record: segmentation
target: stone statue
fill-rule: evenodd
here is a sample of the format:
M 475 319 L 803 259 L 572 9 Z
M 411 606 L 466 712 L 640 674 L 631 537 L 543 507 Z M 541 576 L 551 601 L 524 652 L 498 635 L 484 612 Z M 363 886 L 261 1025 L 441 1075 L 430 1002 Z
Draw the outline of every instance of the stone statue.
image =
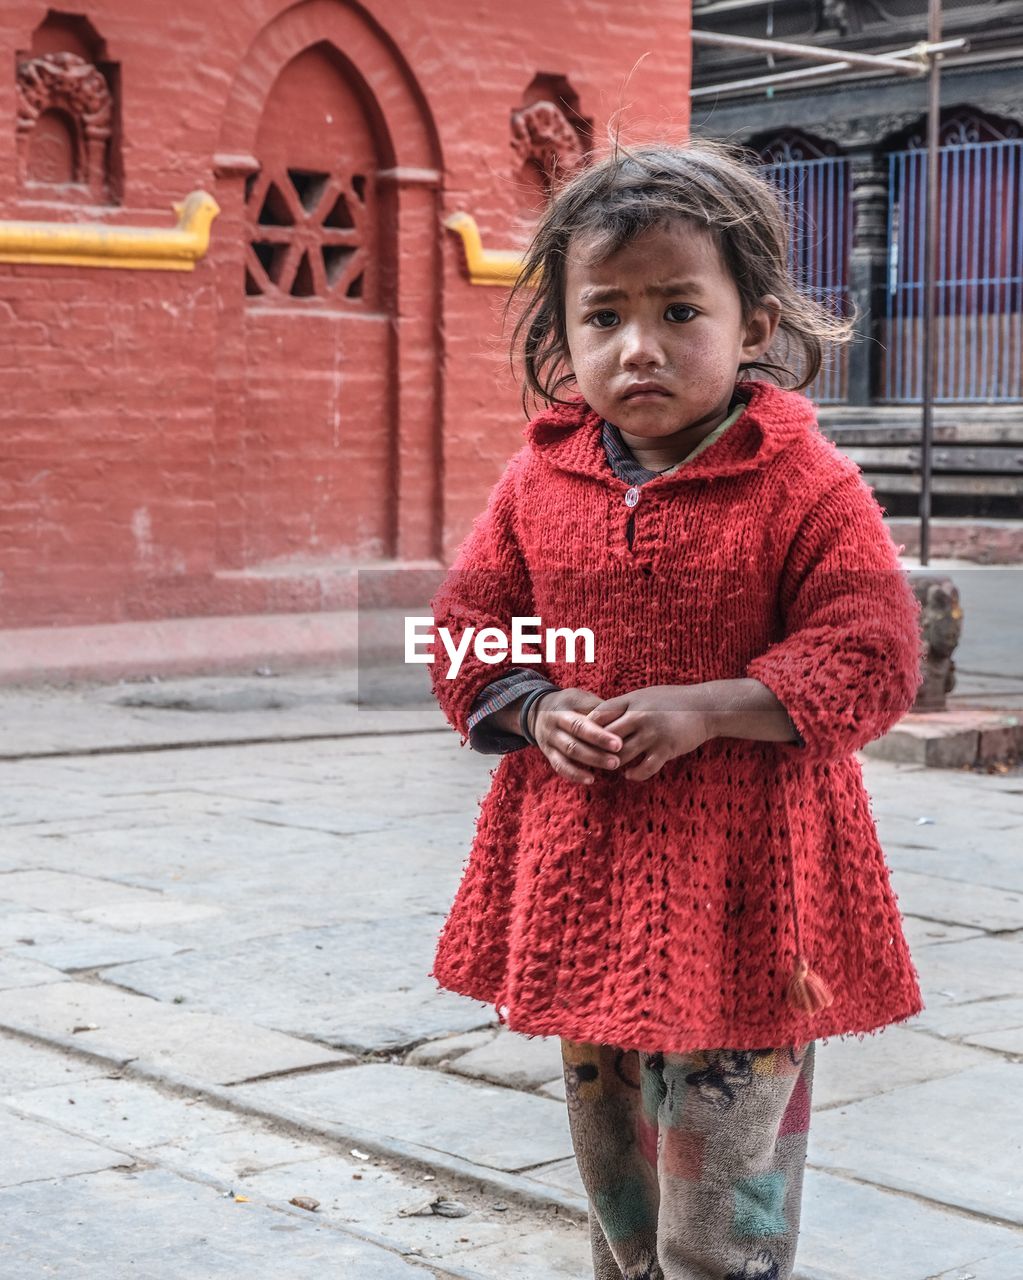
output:
M 916 712 L 945 710 L 947 696 L 955 686 L 955 665 L 952 655 L 960 639 L 963 615 L 958 591 L 951 578 L 923 573 L 910 575 L 910 580 L 916 597 L 921 605 L 921 629 L 926 651 L 923 682 L 912 710 Z

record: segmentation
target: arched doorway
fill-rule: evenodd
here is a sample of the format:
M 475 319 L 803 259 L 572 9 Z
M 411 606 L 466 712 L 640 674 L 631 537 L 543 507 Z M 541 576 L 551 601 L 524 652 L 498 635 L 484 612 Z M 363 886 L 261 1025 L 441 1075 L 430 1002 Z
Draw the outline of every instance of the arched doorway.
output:
M 386 264 L 394 261 L 393 228 L 381 214 L 389 193 L 378 191 L 377 174 L 390 166 L 357 79 L 328 45 L 316 45 L 295 56 L 280 72 L 263 109 L 254 152 L 260 168 L 246 179 L 245 380 L 246 445 L 242 461 L 248 508 L 245 553 L 249 564 L 284 557 L 345 556 L 361 563 L 386 557 L 393 514 L 388 480 L 394 423 L 389 391 L 394 379 L 391 325 L 395 301 Z
M 216 161 L 224 252 L 217 269 L 221 330 L 217 425 L 217 519 L 219 564 L 232 574 L 288 571 L 288 566 L 366 566 L 436 557 L 438 540 L 439 442 L 436 383 L 440 169 L 434 133 L 405 65 L 385 37 L 345 5 L 308 0 L 274 19 L 253 44 L 233 86 Z M 310 601 L 308 607 L 329 607 L 330 601 Z

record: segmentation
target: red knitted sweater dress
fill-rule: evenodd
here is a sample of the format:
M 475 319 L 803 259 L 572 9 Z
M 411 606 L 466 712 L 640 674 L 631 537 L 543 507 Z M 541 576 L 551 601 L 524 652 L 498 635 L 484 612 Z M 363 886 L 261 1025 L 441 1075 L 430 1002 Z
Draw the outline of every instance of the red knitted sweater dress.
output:
M 431 605 L 434 621 L 457 641 L 465 626 L 511 628 L 512 617 L 540 617 L 542 627 L 591 628 L 596 641 L 594 663 L 550 660 L 535 666 L 561 687 L 580 686 L 605 699 L 644 686 L 754 677 L 776 693 L 801 735 L 804 745 L 715 738 L 639 783 L 600 769 L 588 788 L 559 777 L 536 746 L 503 756 L 480 808 L 469 861 L 437 948 L 433 976 L 447 989 L 496 1005 L 511 1029 L 652 1051 L 777 1047 L 832 1035 L 869 1031 L 910 1017 L 924 1007 L 854 752 L 894 724 L 912 704 L 920 677 L 918 610 L 875 501 L 854 464 L 819 432 L 809 400 L 761 380 L 737 386 L 749 407 L 721 438 L 676 473 L 646 482 L 634 508 L 603 454 L 600 418 L 582 402 L 535 417 Z M 470 649 L 456 678 L 448 680 L 446 659 L 429 667 L 438 703 L 466 745 L 468 713 L 477 693 L 515 662 L 483 663 Z M 831 988 L 833 1004 L 814 1014 L 796 1011 L 785 998 L 798 952 Z M 625 536 L 629 515 L 636 516 L 631 549 Z

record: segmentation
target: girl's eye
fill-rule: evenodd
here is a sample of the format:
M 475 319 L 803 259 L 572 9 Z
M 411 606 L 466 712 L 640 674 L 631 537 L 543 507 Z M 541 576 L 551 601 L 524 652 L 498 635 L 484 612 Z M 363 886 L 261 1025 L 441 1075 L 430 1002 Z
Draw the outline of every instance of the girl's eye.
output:
M 589 323 L 598 328 L 610 328 L 618 320 L 617 313 L 611 310 L 603 310 L 592 315 L 589 320 Z
M 697 313 L 693 308 L 685 304 L 672 304 L 666 311 L 666 317 L 674 321 L 681 322 L 686 322 L 692 319 Z

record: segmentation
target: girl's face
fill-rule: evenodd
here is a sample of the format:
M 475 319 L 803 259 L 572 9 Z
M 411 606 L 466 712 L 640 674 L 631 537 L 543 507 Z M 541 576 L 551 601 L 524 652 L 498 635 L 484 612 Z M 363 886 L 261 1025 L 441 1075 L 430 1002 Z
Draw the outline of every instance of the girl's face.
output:
M 663 446 L 694 444 L 726 417 L 740 364 L 764 354 L 777 328 L 780 303 L 770 294 L 748 319 L 743 319 L 738 290 L 710 234 L 680 218 L 646 231 L 603 262 L 591 262 L 587 241 L 570 244 L 566 265 L 566 324 L 570 366 L 585 402 L 629 437 Z

